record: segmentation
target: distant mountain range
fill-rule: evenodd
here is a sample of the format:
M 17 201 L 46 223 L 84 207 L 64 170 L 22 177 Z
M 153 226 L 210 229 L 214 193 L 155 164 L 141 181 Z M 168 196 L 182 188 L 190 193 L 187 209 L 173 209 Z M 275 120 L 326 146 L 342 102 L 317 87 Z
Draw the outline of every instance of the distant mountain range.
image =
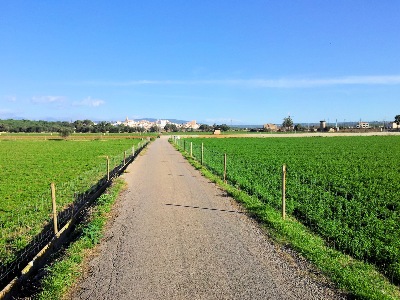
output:
M 190 122 L 188 121 L 176 119 L 172 119 L 164 118 L 160 119 L 154 118 L 140 118 L 138 119 L 132 119 L 135 121 L 148 120 L 146 121 L 152 122 L 156 122 L 158 120 L 167 120 L 173 123 L 180 124 Z

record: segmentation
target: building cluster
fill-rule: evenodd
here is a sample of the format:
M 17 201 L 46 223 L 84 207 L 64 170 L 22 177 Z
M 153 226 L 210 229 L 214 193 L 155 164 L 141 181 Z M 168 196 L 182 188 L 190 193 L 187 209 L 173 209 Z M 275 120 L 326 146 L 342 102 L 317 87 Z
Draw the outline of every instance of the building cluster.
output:
M 118 121 L 113 124 L 115 126 L 122 125 L 130 127 L 137 127 L 142 128 L 146 130 L 150 130 L 152 127 L 156 126 L 161 129 L 161 130 L 165 128 L 165 126 L 169 124 L 174 125 L 179 129 L 192 130 L 197 130 L 200 126 L 195 120 L 188 122 L 180 124 L 171 122 L 172 121 L 166 120 L 158 120 L 153 122 L 148 120 L 129 120 L 127 116 L 125 120 L 126 121 Z
M 357 123 L 351 122 L 344 123 L 339 126 L 338 123 L 328 125 L 326 121 L 322 120 L 319 124 L 319 126 L 314 122 L 310 127 L 310 123 L 307 127 L 301 126 L 302 131 L 323 131 L 336 132 L 340 130 L 347 129 L 372 129 L 391 130 L 400 129 L 400 125 L 395 122 L 389 122 L 381 124 L 371 124 L 367 122 L 363 122 L 361 121 Z M 268 123 L 269 124 L 264 124 L 261 130 L 269 132 L 274 132 L 290 130 L 295 130 L 299 125 L 295 126 L 285 127 L 281 125 L 274 124 Z

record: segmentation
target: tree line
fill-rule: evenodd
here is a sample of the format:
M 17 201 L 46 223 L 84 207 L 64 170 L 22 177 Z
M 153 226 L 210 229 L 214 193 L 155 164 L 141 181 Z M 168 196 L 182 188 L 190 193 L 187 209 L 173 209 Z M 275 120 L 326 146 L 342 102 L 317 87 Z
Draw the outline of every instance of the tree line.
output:
M 108 132 L 113 133 L 127 132 L 125 133 L 142 132 L 146 129 L 139 127 L 129 127 L 121 124 L 114 127 L 110 122 L 103 121 L 98 123 L 97 124 L 90 120 L 77 120 L 73 122 L 61 121 L 45 121 L 41 120 L 37 121 L 27 120 L 20 120 L 8 119 L 6 120 L 0 120 L 0 132 L 21 133 L 34 133 L 51 132 L 70 133 L 74 132 L 81 133 L 104 133 Z
M 32 133 L 53 132 L 57 132 L 65 136 L 66 136 L 74 132 L 77 133 L 134 133 L 145 132 L 147 129 L 140 127 L 132 127 L 121 124 L 114 126 L 111 122 L 103 121 L 96 123 L 88 119 L 84 120 L 77 120 L 73 122 L 61 121 L 45 121 L 41 120 L 37 121 L 29 120 L 16 120 L 12 119 L 2 120 L 0 118 L 0 132 L 21 133 Z M 212 131 L 219 128 L 222 131 L 226 131 L 231 128 L 225 124 L 219 125 L 209 125 L 201 124 L 199 130 L 202 131 Z M 163 130 L 169 132 L 177 132 L 182 130 L 174 124 L 167 124 Z M 158 126 L 154 125 L 147 131 L 154 132 L 162 131 Z

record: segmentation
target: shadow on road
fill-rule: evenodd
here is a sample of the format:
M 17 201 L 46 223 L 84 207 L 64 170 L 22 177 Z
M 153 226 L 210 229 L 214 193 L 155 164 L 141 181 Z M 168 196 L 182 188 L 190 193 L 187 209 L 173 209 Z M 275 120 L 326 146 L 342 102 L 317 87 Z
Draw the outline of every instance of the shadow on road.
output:
M 232 213 L 243 214 L 243 212 L 231 210 L 227 210 L 214 208 L 201 207 L 197 206 L 184 205 L 178 204 L 167 203 L 166 206 L 171 206 L 180 207 L 196 209 L 209 210 L 214 211 L 227 212 Z

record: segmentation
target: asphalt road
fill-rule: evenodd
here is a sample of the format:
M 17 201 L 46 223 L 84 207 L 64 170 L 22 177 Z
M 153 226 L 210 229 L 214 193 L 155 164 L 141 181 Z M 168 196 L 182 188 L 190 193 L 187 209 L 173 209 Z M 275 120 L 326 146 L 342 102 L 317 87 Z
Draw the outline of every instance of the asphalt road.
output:
M 114 219 L 109 226 L 105 237 L 90 262 L 86 274 L 70 297 L 74 299 L 342 299 L 341 295 L 327 284 L 306 262 L 279 246 L 274 245 L 259 228 L 256 223 L 249 218 L 234 201 L 187 163 L 177 151 L 163 138 L 152 143 L 146 153 L 130 165 L 124 175 L 129 187 L 118 200 Z

